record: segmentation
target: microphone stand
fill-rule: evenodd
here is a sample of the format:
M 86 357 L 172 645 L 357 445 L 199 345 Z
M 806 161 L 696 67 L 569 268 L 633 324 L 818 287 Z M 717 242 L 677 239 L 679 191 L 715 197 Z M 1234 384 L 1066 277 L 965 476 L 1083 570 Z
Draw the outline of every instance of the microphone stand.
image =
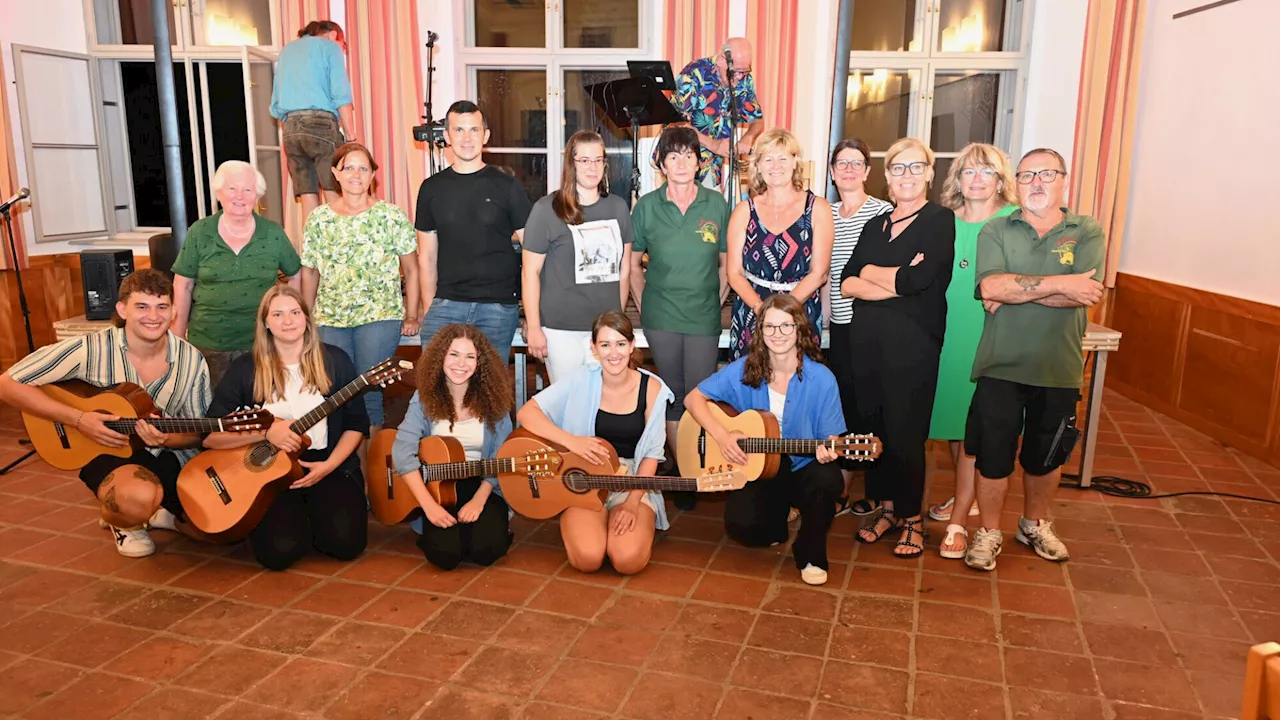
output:
M 426 44 L 428 58 L 426 88 L 424 107 L 425 115 L 424 119 L 428 127 L 429 173 L 432 177 L 437 171 L 436 150 L 433 130 L 435 125 L 432 99 L 433 95 L 434 47 L 437 37 L 435 33 L 428 31 L 428 40 Z
M 15 279 L 17 284 L 20 308 L 23 316 L 29 355 L 35 351 L 30 319 L 30 312 L 21 277 L 20 264 L 17 256 L 10 207 L 5 207 L 0 213 L 3 215 L 7 232 L 8 242 L 14 264 Z M 5 475 L 15 467 L 35 454 L 35 450 L 30 450 L 16 460 L 0 469 L 0 475 Z M 29 445 L 30 441 L 26 439 L 19 439 L 19 445 Z
M 737 171 L 736 136 L 738 117 L 734 78 L 733 63 L 731 52 L 726 48 L 724 52 L 729 96 L 730 111 L 729 156 L 726 161 L 727 169 L 725 175 L 728 206 L 731 212 L 739 199 L 736 185 Z

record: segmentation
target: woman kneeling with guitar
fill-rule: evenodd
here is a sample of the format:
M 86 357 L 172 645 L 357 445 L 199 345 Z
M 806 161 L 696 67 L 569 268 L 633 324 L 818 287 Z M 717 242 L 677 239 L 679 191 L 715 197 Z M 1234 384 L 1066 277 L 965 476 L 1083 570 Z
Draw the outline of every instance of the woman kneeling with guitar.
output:
M 423 483 L 418 443 L 426 436 L 452 437 L 461 445 L 468 461 L 492 459 L 513 428 L 509 416 L 513 403 L 514 391 L 504 362 L 478 327 L 454 323 L 441 328 L 424 350 L 417 366 L 417 390 L 397 431 L 392 453 L 395 467 L 426 516 L 413 519 L 412 528 L 421 535 L 417 543 L 428 561 L 444 570 L 452 570 L 465 560 L 487 567 L 506 554 L 512 540 L 508 507 L 500 494 L 496 479 L 476 477 L 455 482 L 456 507 L 443 508 Z
M 709 407 L 710 400 L 726 403 L 738 412 L 750 410 L 768 411 L 780 422 L 782 438 L 835 438 L 846 430 L 835 376 L 822 364 L 818 343 L 801 302 L 787 293 L 769 296 L 758 310 L 747 353 L 699 384 L 684 401 L 688 412 L 704 428 L 729 463 L 747 465 L 748 457 L 735 441 L 741 434 L 728 432 L 714 417 Z M 772 479 L 760 479 L 727 495 L 725 511 L 726 533 L 732 538 L 749 547 L 763 547 L 785 542 L 789 535 L 787 518 L 791 506 L 800 510 L 801 521 L 792 550 L 803 581 L 814 586 L 827 581 L 826 536 L 835 514 L 836 501 L 843 491 L 843 482 L 833 449 L 818 445 L 813 456 L 783 455 L 778 473 Z
M 675 397 L 658 376 L 639 368 L 632 323 L 622 312 L 614 310 L 603 312 L 593 323 L 591 338 L 593 353 L 599 364 L 592 364 L 555 383 L 526 402 L 516 417 L 523 428 L 594 463 L 609 463 L 608 442 L 632 475 L 653 476 L 664 457 L 666 407 Z M 570 565 L 583 572 L 599 570 L 606 556 L 620 574 L 635 574 L 649 562 L 655 529 L 667 530 L 668 524 L 661 492 L 613 491 L 602 512 L 570 507 L 560 515 L 560 530 Z
M 258 308 L 253 353 L 234 359 L 216 388 L 208 413 L 214 418 L 241 406 L 262 405 L 273 413 L 275 421 L 264 438 L 282 452 L 302 451 L 299 460 L 306 473 L 275 499 L 248 538 L 257 561 L 268 570 L 285 570 L 313 549 L 340 560 L 352 560 L 364 551 L 367 541 L 367 507 L 363 478 L 355 451 L 370 429 L 364 402 L 343 403 L 305 433 L 308 444 L 289 425 L 321 405 L 327 396 L 358 377 L 351 359 L 338 347 L 320 343 L 317 327 L 298 290 L 277 283 L 266 292 Z M 214 433 L 205 438 L 205 447 L 218 449 L 235 448 L 262 442 L 262 434 Z

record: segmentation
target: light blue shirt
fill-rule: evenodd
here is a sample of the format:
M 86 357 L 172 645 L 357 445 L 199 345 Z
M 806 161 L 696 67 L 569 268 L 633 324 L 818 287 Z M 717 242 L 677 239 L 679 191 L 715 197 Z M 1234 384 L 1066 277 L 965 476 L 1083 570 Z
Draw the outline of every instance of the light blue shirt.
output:
M 418 454 L 419 442 L 424 438 L 432 435 L 432 423 L 426 418 L 418 393 L 414 392 L 404 418 L 398 428 L 392 451 L 392 456 L 395 472 L 401 475 L 420 470 L 421 464 Z M 492 459 L 513 429 L 509 416 L 503 415 L 492 430 L 487 424 L 482 423 L 483 433 L 481 455 L 482 459 Z M 411 526 L 417 534 L 422 534 L 424 518 L 419 515 L 411 522 Z M 496 477 L 485 478 L 493 487 L 493 491 L 501 497 L 501 489 Z
M 780 429 L 783 438 L 796 439 L 825 439 L 832 435 L 842 435 L 846 430 L 839 390 L 832 372 L 823 364 L 804 358 L 797 372 L 789 381 Z M 755 410 L 768 411 L 770 407 L 768 383 L 762 381 L 757 389 L 742 382 L 747 357 L 742 357 L 729 364 L 699 384 L 698 389 L 708 400 L 725 402 L 738 411 Z M 798 469 L 814 461 L 814 457 L 790 455 L 793 470 Z
M 557 426 L 572 435 L 588 437 L 595 436 L 595 425 L 602 393 L 602 367 L 593 364 L 551 385 L 532 398 L 545 415 Z M 642 459 L 655 459 L 662 462 L 665 458 L 666 429 L 665 425 L 666 407 L 674 398 L 674 394 L 655 374 L 639 369 L 660 385 L 657 400 L 649 410 L 644 430 L 636 446 L 635 458 L 629 458 L 629 474 L 635 474 Z M 655 511 L 655 528 L 665 531 L 669 526 L 661 492 L 649 492 L 648 496 Z
M 281 121 L 291 112 L 305 110 L 323 110 L 338 116 L 338 108 L 353 104 L 353 94 L 346 71 L 344 54 L 340 45 L 326 38 L 317 36 L 305 36 L 286 44 L 279 54 L 273 87 L 270 114 Z

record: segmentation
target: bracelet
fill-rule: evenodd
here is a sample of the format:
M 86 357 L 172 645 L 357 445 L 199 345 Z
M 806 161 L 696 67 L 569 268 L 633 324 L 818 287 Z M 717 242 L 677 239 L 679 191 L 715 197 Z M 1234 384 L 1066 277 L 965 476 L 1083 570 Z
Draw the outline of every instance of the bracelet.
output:
M 82 411 L 73 426 L 75 429 L 79 430 L 79 425 L 86 412 Z

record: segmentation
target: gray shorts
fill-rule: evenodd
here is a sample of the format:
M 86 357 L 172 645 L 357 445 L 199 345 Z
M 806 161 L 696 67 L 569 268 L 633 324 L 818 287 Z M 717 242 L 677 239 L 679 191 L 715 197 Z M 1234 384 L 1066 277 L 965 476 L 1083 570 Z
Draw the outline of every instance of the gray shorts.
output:
M 339 192 L 339 185 L 332 171 L 333 153 L 343 141 L 339 128 L 338 118 L 330 112 L 322 110 L 305 110 L 288 113 L 283 123 L 283 146 L 295 196 L 307 194 L 319 194 L 320 187 L 333 192 Z

